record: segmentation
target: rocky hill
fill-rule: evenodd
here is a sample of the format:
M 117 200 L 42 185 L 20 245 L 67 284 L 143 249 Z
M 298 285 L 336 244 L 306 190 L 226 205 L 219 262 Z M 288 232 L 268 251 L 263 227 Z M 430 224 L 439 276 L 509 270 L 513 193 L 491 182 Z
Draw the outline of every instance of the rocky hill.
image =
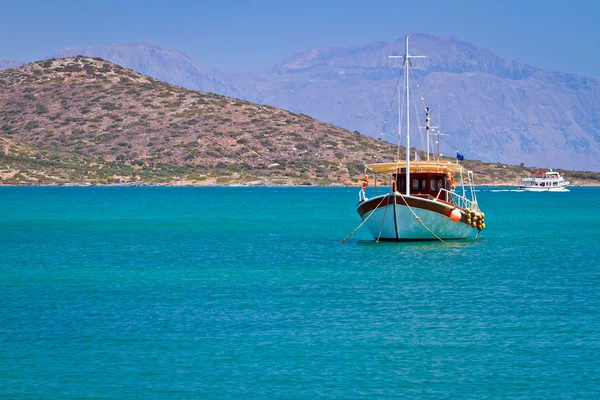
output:
M 37 62 L 0 72 L 0 184 L 137 184 L 310 185 L 354 185 L 361 180 L 365 162 L 389 161 L 398 152 L 394 145 L 336 127 L 304 115 L 215 94 L 189 90 L 162 82 L 98 58 L 75 57 Z M 467 161 L 466 166 L 477 171 L 480 184 L 514 184 L 527 168 Z M 599 174 L 579 174 L 588 180 L 574 183 L 599 182 Z
M 193 91 L 167 84 L 106 61 L 84 57 L 77 57 L 33 63 L 0 72 L 0 178 L 4 183 L 53 184 L 73 183 L 90 184 L 129 182 L 196 184 L 354 184 L 363 170 L 363 162 L 390 158 L 395 152 L 394 146 L 313 119 L 307 116 L 210 93 Z
M 449 134 L 442 143 L 442 153 L 449 154 L 459 150 L 470 157 L 492 162 L 600 171 L 600 80 L 563 73 L 547 72 L 521 63 L 503 60 L 491 52 L 458 39 L 421 34 L 411 35 L 411 53 L 424 55 L 428 58 L 413 61 L 425 102 L 432 108 L 432 121 Z M 382 129 L 399 71 L 399 62 L 386 59 L 388 55 L 403 55 L 405 42 L 401 39 L 394 43 L 377 42 L 361 46 L 312 49 L 292 56 L 267 71 L 236 74 L 228 74 L 203 67 L 178 52 L 149 43 L 107 48 L 74 48 L 61 51 L 61 55 L 83 54 L 103 57 L 159 79 L 193 89 L 205 90 L 303 113 L 338 126 L 379 138 L 383 130 L 384 140 L 395 141 L 395 115 L 391 115 L 386 129 Z M 415 146 L 424 149 L 424 145 L 415 139 Z

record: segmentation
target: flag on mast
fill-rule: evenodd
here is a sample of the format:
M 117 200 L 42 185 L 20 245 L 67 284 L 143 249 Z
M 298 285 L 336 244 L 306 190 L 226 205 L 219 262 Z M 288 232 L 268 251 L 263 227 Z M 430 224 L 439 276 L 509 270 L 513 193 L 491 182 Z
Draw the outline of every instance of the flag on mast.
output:
M 457 152 L 456 159 L 459 161 L 464 160 L 464 155 L 461 154 Z

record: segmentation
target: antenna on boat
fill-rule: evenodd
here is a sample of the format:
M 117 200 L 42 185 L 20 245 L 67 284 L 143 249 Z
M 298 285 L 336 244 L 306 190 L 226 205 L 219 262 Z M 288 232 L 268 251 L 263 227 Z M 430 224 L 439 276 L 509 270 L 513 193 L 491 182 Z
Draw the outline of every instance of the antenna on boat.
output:
M 425 127 L 419 125 L 419 129 L 425 129 L 426 131 L 426 143 L 427 161 L 430 161 L 430 151 L 431 147 L 430 140 L 431 142 L 430 135 L 434 129 L 439 128 L 439 126 L 430 126 L 430 121 L 429 112 L 430 108 L 426 106 L 426 123 Z
M 440 141 L 440 136 L 447 136 L 450 134 L 443 133 L 442 134 L 438 128 L 437 134 L 436 132 L 437 138 L 437 142 L 436 140 L 437 148 L 437 160 L 439 163 L 441 154 L 440 151 L 440 145 L 441 139 Z
M 439 109 L 438 110 L 438 126 L 432 127 L 431 132 L 432 134 L 436 134 L 437 136 L 437 141 L 434 143 L 437 144 L 437 153 L 436 153 L 438 163 L 440 160 L 441 153 L 440 150 L 440 145 L 441 139 L 440 141 L 440 136 L 447 136 L 450 134 L 442 133 L 441 131 L 441 127 L 440 129 L 441 123 L 441 113 Z M 437 132 L 434 132 L 435 129 L 437 129 Z
M 402 58 L 404 60 L 403 65 L 406 69 L 406 78 L 405 82 L 406 88 L 406 111 L 407 115 L 406 136 L 406 182 L 406 195 L 410 195 L 410 140 L 409 123 L 410 119 L 409 114 L 410 114 L 409 99 L 409 67 L 410 59 L 415 58 L 424 58 L 424 56 L 415 56 L 409 55 L 408 45 L 409 39 L 408 35 L 405 38 L 405 56 L 388 56 L 389 59 L 398 59 Z M 399 122 L 398 131 L 399 129 L 399 136 L 401 132 L 401 127 Z M 400 91 L 398 91 L 398 95 L 400 96 Z M 400 98 L 398 99 L 400 105 Z
M 430 126 L 429 107 L 426 107 L 426 139 L 427 157 L 427 161 L 429 161 L 429 142 Z

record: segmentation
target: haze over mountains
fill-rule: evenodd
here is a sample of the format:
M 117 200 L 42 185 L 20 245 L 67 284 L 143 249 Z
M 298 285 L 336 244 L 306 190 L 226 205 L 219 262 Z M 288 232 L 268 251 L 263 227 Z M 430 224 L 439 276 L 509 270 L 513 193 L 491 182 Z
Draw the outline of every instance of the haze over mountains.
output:
M 23 64 L 23 63 L 14 60 L 0 59 L 0 70 L 12 68 L 16 67 Z
M 471 158 L 534 166 L 600 171 L 600 83 L 597 79 L 564 73 L 548 72 L 521 63 L 503 60 L 489 51 L 457 39 L 417 34 L 410 37 L 411 53 L 428 57 L 413 62 L 421 94 L 432 111 L 432 124 L 437 125 L 441 116 L 441 130 L 450 134 L 442 139 L 442 153 L 452 154 L 457 150 Z M 321 48 L 295 54 L 267 71 L 232 74 L 207 68 L 179 52 L 150 42 L 143 42 L 127 46 L 115 45 L 87 48 L 77 47 L 62 49 L 55 56 L 62 57 L 80 54 L 102 58 L 164 81 L 188 88 L 213 92 L 286 109 L 300 113 L 375 137 L 380 137 L 383 126 L 384 139 L 395 143 L 396 115 L 390 115 L 388 123 L 384 123 L 400 70 L 400 61 L 388 60 L 387 55 L 403 55 L 405 42 L 401 39 L 394 43 L 376 42 L 362 46 Z M 413 145 L 424 148 L 415 129 Z M 415 93 L 413 105 L 422 110 L 423 104 Z
M 98 57 L 168 83 L 174 84 L 188 89 L 208 91 L 220 94 L 224 94 L 230 90 L 227 84 L 219 79 L 220 72 L 205 67 L 181 53 L 150 41 L 144 41 L 131 45 L 109 45 L 94 47 L 72 47 L 60 49 L 57 53 L 57 57 L 68 57 L 80 55 L 90 57 Z

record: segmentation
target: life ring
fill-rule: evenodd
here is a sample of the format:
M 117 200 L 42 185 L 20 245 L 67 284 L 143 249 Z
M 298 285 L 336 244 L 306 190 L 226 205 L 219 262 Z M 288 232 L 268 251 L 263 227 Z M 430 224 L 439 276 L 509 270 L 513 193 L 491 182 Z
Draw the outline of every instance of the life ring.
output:
M 447 178 L 448 182 L 450 185 L 452 190 L 456 189 L 455 188 L 455 181 L 454 176 L 450 173 L 452 172 L 447 172 Z

